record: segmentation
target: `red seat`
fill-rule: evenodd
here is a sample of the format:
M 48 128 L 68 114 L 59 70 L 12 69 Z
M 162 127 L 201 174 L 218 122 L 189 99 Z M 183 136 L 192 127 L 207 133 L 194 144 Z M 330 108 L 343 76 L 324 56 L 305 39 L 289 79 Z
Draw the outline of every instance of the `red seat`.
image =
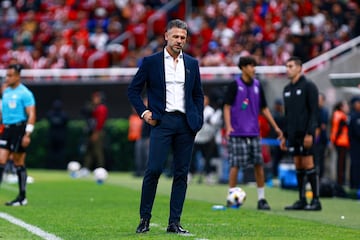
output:
M 11 48 L 12 44 L 12 40 L 9 38 L 0 38 L 0 50 L 9 50 Z

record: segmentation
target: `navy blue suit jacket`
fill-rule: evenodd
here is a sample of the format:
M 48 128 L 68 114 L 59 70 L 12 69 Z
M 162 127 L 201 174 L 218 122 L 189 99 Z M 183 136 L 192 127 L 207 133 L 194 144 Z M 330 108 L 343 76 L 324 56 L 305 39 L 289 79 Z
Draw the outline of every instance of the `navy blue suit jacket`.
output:
M 164 52 L 160 51 L 150 56 L 145 57 L 142 62 L 142 63 L 128 88 L 128 96 L 129 100 L 139 115 L 141 115 L 145 110 L 149 109 L 152 113 L 152 118 L 155 120 L 160 120 L 165 112 L 166 102 L 166 91 L 164 63 Z M 185 67 L 185 108 L 187 120 L 189 126 L 195 133 L 201 129 L 203 122 L 203 109 L 204 107 L 203 102 L 204 97 L 200 77 L 198 61 L 194 58 L 186 54 L 183 54 L 183 58 Z M 148 107 L 145 106 L 141 97 L 142 91 L 146 85 L 148 100 Z

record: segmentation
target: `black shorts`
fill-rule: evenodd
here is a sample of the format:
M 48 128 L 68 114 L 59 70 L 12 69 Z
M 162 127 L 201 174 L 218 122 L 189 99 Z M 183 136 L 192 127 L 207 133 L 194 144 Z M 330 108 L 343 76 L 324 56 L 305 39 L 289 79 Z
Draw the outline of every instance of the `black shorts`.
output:
M 9 125 L 4 124 L 4 131 L 0 138 L 0 148 L 8 149 L 12 152 L 18 153 L 22 153 L 26 152 L 26 150 L 22 145 L 22 139 L 25 133 L 26 122 L 22 122 L 22 123 L 13 124 Z
M 291 156 L 306 156 L 313 155 L 314 153 L 314 144 L 309 148 L 305 148 L 303 145 L 305 134 L 298 134 L 300 135 L 293 136 L 288 138 L 287 143 L 287 145 L 288 151 Z

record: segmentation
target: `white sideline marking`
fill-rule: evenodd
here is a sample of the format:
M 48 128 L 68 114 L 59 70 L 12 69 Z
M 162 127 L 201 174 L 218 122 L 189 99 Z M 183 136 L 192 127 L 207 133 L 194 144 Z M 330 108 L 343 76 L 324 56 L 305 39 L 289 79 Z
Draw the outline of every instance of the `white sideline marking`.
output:
M 0 212 L 0 218 L 2 218 L 16 225 L 21 227 L 34 234 L 40 237 L 45 240 L 62 240 L 61 238 L 56 236 L 56 235 L 46 232 L 39 228 L 35 226 L 29 224 L 6 213 Z

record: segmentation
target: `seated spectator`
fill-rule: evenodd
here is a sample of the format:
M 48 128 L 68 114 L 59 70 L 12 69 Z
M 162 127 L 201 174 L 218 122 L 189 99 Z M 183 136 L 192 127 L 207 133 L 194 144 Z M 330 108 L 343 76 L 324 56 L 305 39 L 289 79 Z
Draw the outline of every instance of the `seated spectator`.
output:
M 192 3 L 193 9 L 185 15 L 182 10 L 175 13 L 185 16 L 189 26 L 190 44 L 190 50 L 201 63 L 205 57 L 205 63 L 214 49 L 207 48 L 210 41 L 215 40 L 218 44 L 226 61 L 219 64 L 232 66 L 232 59 L 237 57 L 233 50 L 237 44 L 241 44 L 243 53 L 255 55 L 266 65 L 282 65 L 283 59 L 289 55 L 299 55 L 304 62 L 315 57 L 359 35 L 360 23 L 358 15 L 360 4 L 356 1 L 335 1 L 331 4 L 327 1 L 273 1 L 211 1 Z M 9 38 L 13 39 L 12 50 L 0 55 L 0 65 L 6 66 L 12 54 L 21 55 L 21 60 L 25 65 L 29 65 L 27 58 L 36 47 L 36 42 L 40 41 L 45 49 L 49 49 L 50 57 L 54 58 L 54 52 L 60 51 L 55 55 L 65 60 L 67 67 L 87 67 L 86 63 L 93 50 L 89 49 L 89 41 L 98 49 L 104 50 L 109 43 L 121 44 L 125 48 L 121 60 L 128 62 L 115 64 L 124 66 L 133 65 L 142 57 L 140 49 L 149 46 L 154 50 L 163 47 L 163 37 L 162 33 L 164 18 L 174 16 L 174 9 L 180 9 L 182 2 L 167 13 L 157 12 L 158 8 L 168 2 L 130 1 L 126 0 L 104 1 L 42 1 L 38 0 L 26 1 L 17 1 L 3 0 L 0 6 L 0 18 L 3 23 L 0 27 L 0 43 L 6 42 Z M 107 40 L 93 40 L 97 26 L 102 27 L 102 35 L 107 34 Z M 112 42 L 126 32 L 132 34 L 134 45 L 131 38 L 125 38 L 120 42 Z M 148 21 L 153 14 L 160 17 L 153 22 L 151 27 Z M 127 58 L 126 54 L 132 50 L 136 53 Z M 44 68 L 58 65 L 48 64 Z M 134 58 L 133 64 L 127 61 Z M 59 42 L 58 38 L 65 38 Z
M 218 66 L 223 65 L 225 57 L 220 48 L 218 43 L 215 41 L 211 41 L 209 44 L 209 51 L 206 53 L 201 62 L 201 66 Z
M 103 29 L 99 24 L 97 27 L 96 25 L 95 31 L 94 33 L 90 33 L 89 42 L 90 44 L 94 45 L 97 50 L 104 50 L 108 41 L 109 37 L 107 33 L 106 32 L 105 33 Z

